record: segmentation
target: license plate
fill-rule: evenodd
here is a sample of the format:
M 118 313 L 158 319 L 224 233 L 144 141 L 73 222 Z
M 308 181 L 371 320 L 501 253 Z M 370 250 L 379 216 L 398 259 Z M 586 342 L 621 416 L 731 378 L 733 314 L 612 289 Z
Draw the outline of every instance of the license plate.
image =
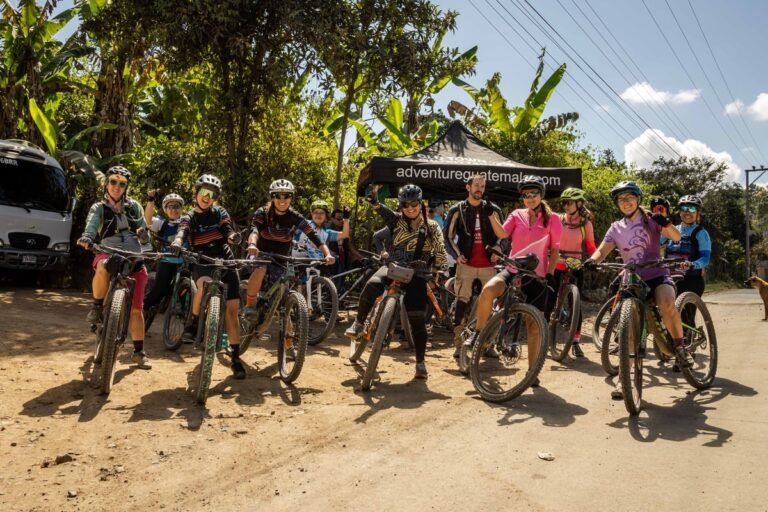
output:
M 22 263 L 25 264 L 36 264 L 38 258 L 34 255 L 22 255 Z

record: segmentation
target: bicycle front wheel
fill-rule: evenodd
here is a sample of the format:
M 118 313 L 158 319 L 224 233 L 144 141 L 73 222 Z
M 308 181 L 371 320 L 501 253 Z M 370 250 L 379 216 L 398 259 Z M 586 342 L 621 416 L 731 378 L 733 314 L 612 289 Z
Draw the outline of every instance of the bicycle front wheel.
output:
M 311 281 L 312 285 L 309 291 L 309 296 L 310 300 L 308 304 L 309 312 L 308 335 L 308 344 L 314 346 L 326 339 L 335 326 L 339 305 L 338 294 L 335 286 L 331 280 L 322 276 L 314 276 Z
M 558 362 L 564 360 L 568 353 L 572 344 L 578 326 L 578 322 L 581 310 L 580 299 L 578 288 L 572 284 L 568 284 L 562 290 L 560 296 L 560 302 L 558 310 L 552 312 L 552 317 L 549 324 L 550 332 L 550 352 L 552 359 Z
M 518 303 L 511 306 L 506 312 L 502 310 L 493 315 L 480 333 L 472 354 L 470 373 L 473 385 L 483 399 L 492 402 L 503 402 L 519 396 L 534 382 L 543 366 L 547 349 L 546 330 L 547 326 L 543 315 L 540 310 L 529 304 Z
M 370 353 L 366 368 L 362 378 L 361 389 L 365 391 L 369 391 L 376 373 L 378 363 L 387 337 L 390 336 L 392 324 L 394 320 L 395 310 L 398 304 L 395 298 L 387 297 L 384 301 L 380 318 L 376 328 Z
M 684 377 L 689 384 L 697 389 L 708 389 L 714 381 L 717 369 L 718 353 L 716 335 L 711 316 L 702 299 L 693 292 L 684 292 L 677 299 L 675 305 L 680 312 L 683 323 L 684 342 L 688 351 L 694 359 L 694 365 L 688 368 L 681 368 Z
M 166 311 L 163 328 L 163 339 L 164 345 L 167 350 L 175 351 L 179 349 L 183 343 L 183 331 L 190 313 L 193 294 L 189 279 L 184 279 L 179 284 L 177 292 L 172 295 L 169 305 Z
M 304 298 L 298 291 L 291 291 L 285 302 L 285 315 L 281 324 L 280 335 L 278 341 L 278 363 L 280 378 L 286 383 L 294 382 L 299 376 L 305 360 L 307 347 L 308 317 L 308 308 Z
M 125 289 L 120 289 L 115 291 L 112 297 L 107 318 L 105 322 L 102 341 L 101 382 L 101 392 L 106 395 L 110 393 L 114 380 L 114 374 L 117 357 L 121 326 L 125 324 L 125 317 L 128 313 L 128 306 L 127 302 L 128 294 Z
M 594 320 L 592 332 L 592 342 L 599 351 L 602 347 L 603 335 L 610 319 L 614 302 L 614 297 L 610 297 L 600 308 Z
M 618 328 L 619 344 L 619 374 L 625 406 L 630 415 L 638 415 L 641 409 L 642 401 L 643 357 L 641 346 L 641 341 L 644 317 L 639 299 L 633 298 L 627 298 L 622 300 L 620 310 L 620 316 Z
M 221 331 L 221 297 L 217 296 L 211 296 L 207 304 L 202 343 L 202 349 L 199 378 L 195 395 L 196 402 L 201 405 L 205 405 L 207 398 L 211 381 L 216 348 L 219 335 Z

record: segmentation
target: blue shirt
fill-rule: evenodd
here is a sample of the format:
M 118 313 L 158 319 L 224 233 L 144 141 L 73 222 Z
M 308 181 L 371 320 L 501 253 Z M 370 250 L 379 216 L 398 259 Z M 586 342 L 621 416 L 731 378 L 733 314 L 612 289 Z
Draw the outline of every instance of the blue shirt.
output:
M 683 237 L 678 241 L 672 241 L 663 236 L 660 243 L 666 246 L 666 256 L 671 257 L 678 256 L 690 260 L 690 256 L 693 251 L 693 244 L 691 236 L 693 232 L 698 226 L 698 224 L 694 224 L 687 226 L 681 224 L 676 227 Z M 699 257 L 692 262 L 694 269 L 699 270 L 703 269 L 709 264 L 711 256 L 711 239 L 706 229 L 701 228 L 696 235 L 696 239 L 698 243 Z
M 324 259 L 323 253 L 310 239 L 303 231 L 297 231 L 293 238 L 296 243 L 296 248 L 292 253 L 298 257 L 308 257 L 318 259 Z M 307 222 L 312 226 L 321 242 L 326 245 L 330 242 L 336 242 L 341 232 L 321 226 L 318 226 L 311 220 Z

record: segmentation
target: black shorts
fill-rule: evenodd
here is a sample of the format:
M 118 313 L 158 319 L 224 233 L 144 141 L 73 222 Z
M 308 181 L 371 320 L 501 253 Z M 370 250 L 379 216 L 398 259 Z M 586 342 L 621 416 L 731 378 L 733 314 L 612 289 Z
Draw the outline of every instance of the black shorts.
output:
M 669 285 L 675 288 L 675 285 L 673 281 L 670 276 L 661 276 L 644 281 L 649 288 L 649 292 L 647 298 L 647 299 L 654 298 L 655 289 L 662 285 Z
M 529 276 L 522 276 L 521 289 L 525 295 L 526 299 L 525 303 L 532 305 L 545 314 L 547 306 L 548 290 L 546 283 Z M 504 269 L 497 275 L 503 278 L 506 285 L 510 286 L 516 274 Z
M 226 291 L 225 300 L 240 300 L 239 285 L 239 279 L 235 270 L 227 270 L 222 275 L 222 281 L 226 286 Z M 201 277 L 212 277 L 216 267 L 212 265 L 196 264 L 192 272 L 194 281 L 196 281 Z

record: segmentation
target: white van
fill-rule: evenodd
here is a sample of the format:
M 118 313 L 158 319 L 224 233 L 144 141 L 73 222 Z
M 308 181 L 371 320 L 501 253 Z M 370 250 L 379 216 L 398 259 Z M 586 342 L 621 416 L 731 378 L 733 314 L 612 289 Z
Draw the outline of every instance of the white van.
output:
M 66 262 L 69 256 L 73 206 L 64 172 L 58 162 L 38 147 L 26 141 L 0 139 L 0 268 L 39 270 L 47 271 L 60 269 Z

